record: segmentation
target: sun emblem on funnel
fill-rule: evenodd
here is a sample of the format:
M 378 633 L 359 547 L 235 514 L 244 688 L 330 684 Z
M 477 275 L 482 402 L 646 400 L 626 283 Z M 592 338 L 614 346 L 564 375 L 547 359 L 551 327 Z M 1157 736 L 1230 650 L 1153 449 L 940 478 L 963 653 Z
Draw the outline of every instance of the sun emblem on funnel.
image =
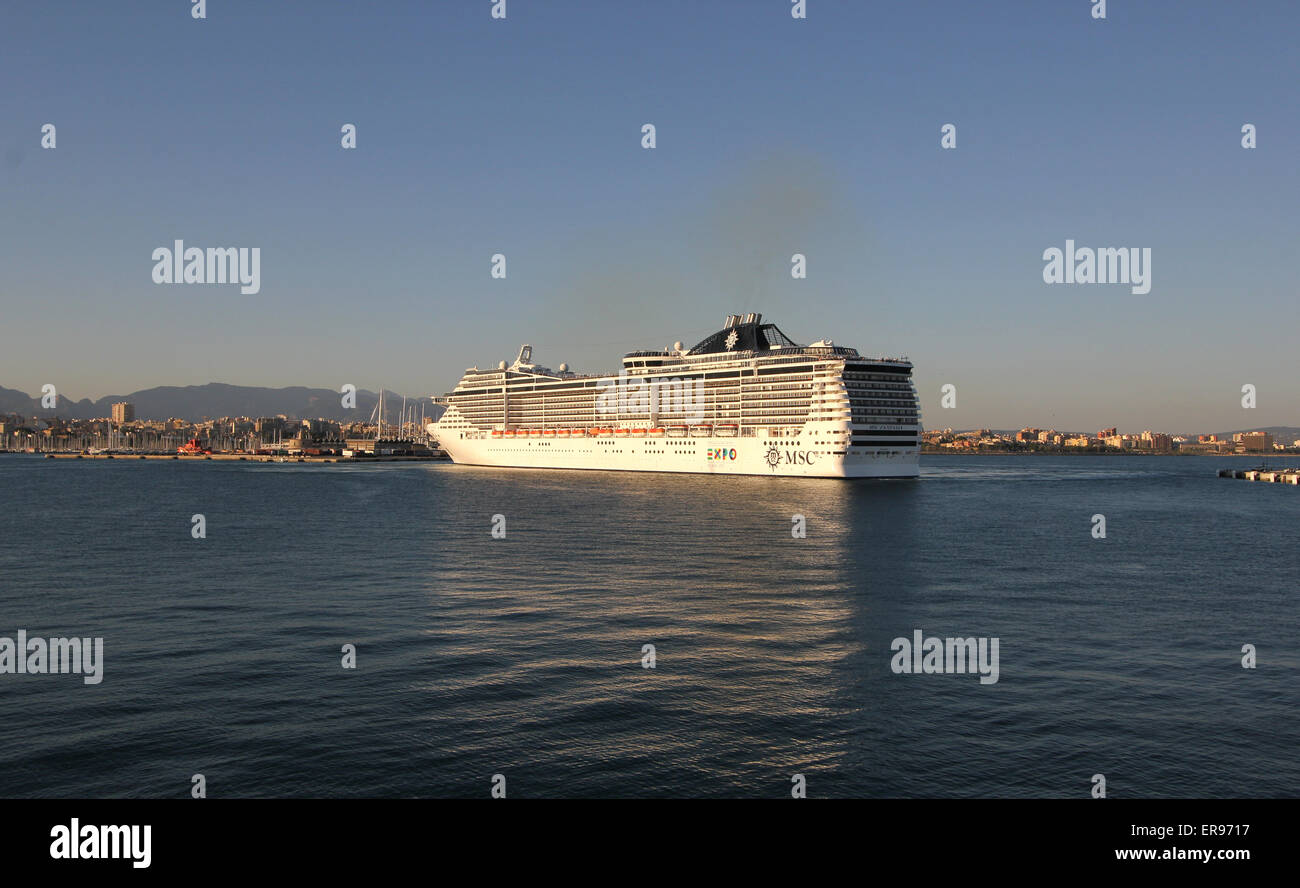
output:
M 727 350 L 732 350 L 735 346 L 738 340 L 738 336 L 737 331 L 733 328 L 725 339 L 725 346 Z

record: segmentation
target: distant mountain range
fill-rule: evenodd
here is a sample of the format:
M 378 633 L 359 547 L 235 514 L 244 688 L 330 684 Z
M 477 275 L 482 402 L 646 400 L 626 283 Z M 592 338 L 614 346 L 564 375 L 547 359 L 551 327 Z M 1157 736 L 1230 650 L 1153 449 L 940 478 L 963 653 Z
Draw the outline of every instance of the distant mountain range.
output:
M 202 419 L 239 416 L 262 417 L 283 414 L 291 418 L 306 419 L 320 418 L 342 421 L 366 421 L 378 402 L 378 393 L 365 390 L 356 391 L 356 408 L 343 408 L 341 392 L 329 389 L 301 387 L 271 388 L 210 383 L 198 386 L 162 386 L 122 395 L 107 396 L 94 401 L 87 399 L 73 401 L 59 394 L 56 409 L 41 408 L 40 398 L 0 386 L 0 413 L 18 413 L 25 417 L 91 419 L 111 416 L 112 403 L 124 401 L 134 404 L 136 419 L 163 420 L 173 417 L 196 422 Z M 385 418 L 397 416 L 401 409 L 402 394 L 385 391 Z M 440 414 L 442 410 L 425 398 L 425 415 Z M 415 402 L 418 413 L 419 399 L 408 399 L 408 407 Z

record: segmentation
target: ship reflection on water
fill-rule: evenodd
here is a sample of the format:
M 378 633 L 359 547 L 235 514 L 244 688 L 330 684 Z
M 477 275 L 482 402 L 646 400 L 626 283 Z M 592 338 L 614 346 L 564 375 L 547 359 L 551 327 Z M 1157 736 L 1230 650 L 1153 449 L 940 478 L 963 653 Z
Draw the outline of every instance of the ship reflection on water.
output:
M 581 794 L 780 794 L 794 772 L 826 774 L 864 752 L 852 723 L 863 706 L 864 682 L 878 675 L 896 602 L 917 587 L 915 549 L 922 544 L 915 510 L 918 482 L 818 480 L 454 468 L 438 473 L 466 498 L 443 503 L 453 513 L 476 510 L 482 518 L 446 529 L 437 546 L 444 553 L 430 577 L 429 649 L 448 666 L 426 685 L 435 734 L 466 729 L 476 742 L 461 750 L 483 764 L 512 758 L 520 772 L 562 782 L 545 790 Z M 506 538 L 494 540 L 489 531 L 491 514 L 504 514 Z M 644 645 L 654 645 L 655 668 L 643 668 Z M 636 775 L 618 773 L 633 761 Z

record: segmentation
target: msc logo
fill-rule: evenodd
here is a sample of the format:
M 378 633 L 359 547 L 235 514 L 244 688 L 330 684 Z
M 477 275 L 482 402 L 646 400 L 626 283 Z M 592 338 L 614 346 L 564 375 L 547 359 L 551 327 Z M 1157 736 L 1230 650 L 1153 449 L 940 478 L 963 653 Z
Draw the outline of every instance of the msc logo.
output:
M 765 459 L 770 468 L 774 471 L 777 466 L 783 463 L 789 465 L 811 465 L 815 464 L 817 453 L 809 451 L 787 449 L 783 451 L 775 445 L 771 445 L 768 450 Z
M 707 460 L 735 460 L 738 452 L 734 449 L 722 448 L 712 448 L 707 451 Z

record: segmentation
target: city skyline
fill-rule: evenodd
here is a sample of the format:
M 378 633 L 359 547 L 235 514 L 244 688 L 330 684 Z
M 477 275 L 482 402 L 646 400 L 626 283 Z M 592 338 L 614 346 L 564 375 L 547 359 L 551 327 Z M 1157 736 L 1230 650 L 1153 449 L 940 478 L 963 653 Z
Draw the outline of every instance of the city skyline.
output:
M 366 424 L 362 416 L 376 413 L 378 393 L 364 388 L 357 390 L 358 406 L 340 411 L 282 410 L 271 409 L 240 412 L 209 410 L 200 414 L 193 410 L 151 411 L 136 417 L 134 396 L 161 390 L 172 392 L 193 389 L 201 391 L 224 384 L 212 383 L 205 386 L 181 387 L 166 386 L 125 395 L 109 395 L 99 399 L 72 400 L 59 393 L 60 409 L 15 408 L 12 404 L 0 403 L 0 420 L 9 415 L 17 415 L 29 419 L 84 423 L 100 422 L 154 424 L 180 419 L 192 424 L 202 424 L 234 419 L 244 420 L 257 419 L 319 420 L 345 423 Z M 1031 431 L 1064 435 L 1138 437 L 1151 433 L 1165 437 L 1228 436 L 1264 431 L 1278 434 L 1280 438 L 1300 435 L 1300 425 L 1273 424 L 1265 426 L 1244 426 L 1208 431 L 1201 427 L 1158 431 L 1148 424 L 1122 429 L 1114 425 L 1097 431 L 1074 425 L 1049 426 L 1024 424 L 1003 427 L 986 424 L 970 426 L 924 426 L 924 436 L 928 438 L 945 433 L 963 435 L 983 431 L 1005 435 Z M 394 412 L 413 411 L 418 415 L 423 401 L 432 399 L 414 398 L 399 392 L 386 391 L 386 396 Z M 315 387 L 248 387 L 247 391 L 273 394 L 302 390 L 314 396 L 334 393 Z M 89 403 L 93 409 L 110 400 L 109 411 L 88 412 L 84 405 Z M 435 406 L 425 415 L 429 418 L 442 408 Z M 0 386 L 0 394 L 13 391 Z
M 648 10 L 582 4 L 512 5 L 504 22 L 470 2 L 436 10 L 396 2 L 375 10 L 317 9 L 312 15 L 229 2 L 200 22 L 172 3 L 121 10 L 90 5 L 76 16 L 37 6 L 7 12 L 0 74 L 29 86 L 9 96 L 1 135 L 3 196 L 13 211 L 0 220 L 0 298 L 5 316 L 0 385 L 33 393 L 50 383 L 76 399 L 122 395 L 160 384 L 339 385 L 373 379 L 413 397 L 447 392 L 466 366 L 490 366 L 530 342 L 543 363 L 609 372 L 623 352 L 706 337 L 728 312 L 761 311 L 801 343 L 827 337 L 868 354 L 906 355 L 914 362 L 925 427 L 1110 426 L 1207 431 L 1300 424 L 1300 382 L 1294 375 L 1295 282 L 1287 260 L 1295 235 L 1293 146 L 1300 135 L 1288 88 L 1300 71 L 1288 40 L 1298 14 L 1286 4 L 1113 3 L 1105 21 L 1091 19 L 1088 4 L 1011 3 L 927 11 L 924 4 L 866 9 L 815 3 L 801 22 L 780 5 L 666 3 Z M 260 286 L 155 284 L 154 251 L 175 244 L 260 250 Z M 1070 245 L 1150 251 L 1148 286 L 1046 284 L 1044 253 Z M 807 279 L 790 277 L 792 254 L 807 256 Z M 506 279 L 490 277 L 493 255 L 508 257 Z M 956 408 L 940 408 L 941 386 L 956 386 Z M 44 124 L 57 125 L 57 147 L 41 148 Z M 340 146 L 343 125 L 356 125 L 356 149 Z M 1258 128 L 1257 148 L 1242 148 L 1244 124 Z M 1257 389 L 1257 408 L 1241 408 L 1245 384 Z M 956 148 L 940 147 L 944 125 L 955 125 Z M 642 148 L 644 124 L 656 126 L 657 146 Z

